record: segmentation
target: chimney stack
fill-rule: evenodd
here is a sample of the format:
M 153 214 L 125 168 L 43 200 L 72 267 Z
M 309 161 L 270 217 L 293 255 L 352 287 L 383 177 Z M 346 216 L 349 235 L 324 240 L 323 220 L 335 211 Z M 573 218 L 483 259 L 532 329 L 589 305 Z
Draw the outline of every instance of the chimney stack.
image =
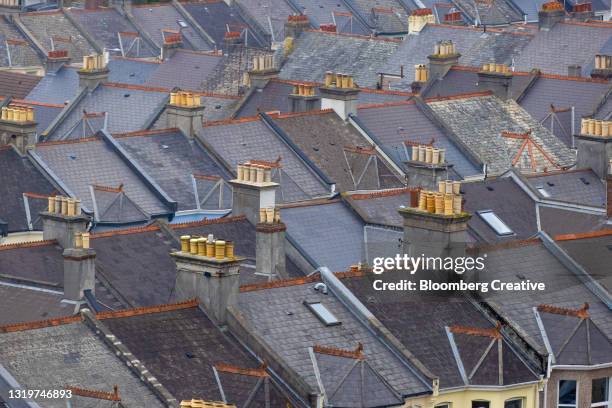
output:
M 575 20 L 584 21 L 591 19 L 595 16 L 593 11 L 591 2 L 585 2 L 587 3 L 576 4 L 572 7 L 571 18 Z
M 266 276 L 271 280 L 286 277 L 285 235 L 286 227 L 280 218 L 280 208 L 276 207 L 259 208 L 259 222 L 256 226 L 256 274 Z
M 293 86 L 293 92 L 289 96 L 291 104 L 291 112 L 305 112 L 319 109 L 320 96 L 316 95 L 315 86 L 311 84 L 298 84 Z
M 35 120 L 35 113 L 33 108 L 29 106 L 15 103 L 9 103 L 9 105 L 2 108 L 0 119 L 0 146 L 9 145 L 13 145 L 20 155 L 25 155 L 27 150 L 35 145 L 37 141 L 37 132 L 36 130 L 37 124 Z
M 45 62 L 45 69 L 46 73 L 54 73 L 58 71 L 65 65 L 69 63 L 70 61 L 68 50 L 53 50 L 48 52 L 46 61 Z
M 181 236 L 181 249 L 170 254 L 175 260 L 177 272 L 175 287 L 177 299 L 183 300 L 197 298 L 213 320 L 218 324 L 226 324 L 227 308 L 237 304 L 239 291 L 239 265 L 245 259 L 234 255 L 234 246 L 233 242 L 216 238 L 211 234 L 205 237 L 197 236 Z
M 538 17 L 539 21 L 538 25 L 540 30 L 549 31 L 555 24 L 564 20 L 565 14 L 565 10 L 562 3 L 555 1 L 551 1 L 543 4 L 541 9 L 538 13 Z
M 284 28 L 285 37 L 298 38 L 302 32 L 310 28 L 310 23 L 308 17 L 305 15 L 299 14 L 301 15 L 290 15 L 285 23 Z
M 252 68 L 248 73 L 250 86 L 259 89 L 263 89 L 271 79 L 277 78 L 279 73 L 278 69 L 275 66 L 273 55 L 262 55 L 253 57 Z
M 229 31 L 224 33 L 223 46 L 224 54 L 228 55 L 234 52 L 242 43 L 241 33 L 237 31 Z
M 418 205 L 405 207 L 398 210 L 404 220 L 404 235 L 403 239 L 404 253 L 412 257 L 458 257 L 465 256 L 467 238 L 467 223 L 471 216 L 462 209 L 462 196 L 460 192 L 460 182 L 452 181 L 440 181 L 438 191 L 419 190 Z
M 435 189 L 440 181 L 447 179 L 448 168 L 453 166 L 447 163 L 445 159 L 445 148 L 436 148 L 431 145 L 419 144 L 408 142 L 404 142 L 407 148 L 411 148 L 411 158 L 406 162 L 408 181 L 411 186 L 420 186 L 426 188 Z
M 449 25 L 465 25 L 463 18 L 463 17 L 460 11 L 452 11 L 446 14 L 445 13 L 443 20 L 444 20 L 444 24 Z
M 435 24 L 435 18 L 432 9 L 428 8 L 422 8 L 413 10 L 408 18 L 408 34 L 417 34 L 421 32 L 424 27 L 428 24 Z
M 612 121 L 589 119 L 582 118 L 580 134 L 576 136 L 577 158 L 577 168 L 590 168 L 603 180 L 608 179 L 608 169 L 610 160 L 612 160 Z
M 258 224 L 260 217 L 260 209 L 270 208 L 275 206 L 276 199 L 276 190 L 279 184 L 272 181 L 272 169 L 279 166 L 278 164 L 259 161 L 250 161 L 243 164 L 238 164 L 237 169 L 237 175 L 236 179 L 229 181 L 233 188 L 233 199 L 232 216 L 244 215 L 253 224 Z
M 92 91 L 101 83 L 105 83 L 108 81 L 109 71 L 107 66 L 108 62 L 108 53 L 106 52 L 102 54 L 95 54 L 83 56 L 83 67 L 78 71 L 79 79 L 79 86 L 82 88 L 86 88 Z
M 411 84 L 411 89 L 413 93 L 418 94 L 426 83 L 429 81 L 429 71 L 426 65 L 422 64 L 417 64 L 419 65 L 415 65 L 415 80 Z
M 191 93 L 182 91 L 170 92 L 170 99 L 166 108 L 167 124 L 168 128 L 179 128 L 188 138 L 192 138 L 199 134 L 203 127 L 204 113 L 205 108 L 202 103 L 201 96 Z
M 60 245 L 64 248 L 76 248 L 76 235 L 85 233 L 89 219 L 82 213 L 80 200 L 57 195 L 59 196 L 48 197 L 48 206 L 47 211 L 40 213 L 43 223 L 43 240 L 57 240 Z
M 594 68 L 591 73 L 591 77 L 594 78 L 607 80 L 612 79 L 612 56 L 599 54 L 595 56 L 595 64 Z
M 569 65 L 568 68 L 568 76 L 573 77 L 581 77 L 582 73 L 582 67 L 579 65 Z
M 503 100 L 507 100 L 510 96 L 510 91 L 512 80 L 512 73 L 509 67 L 504 64 L 489 63 L 483 65 L 482 69 L 478 72 L 478 86 L 483 89 L 492 91 L 496 96 Z
M 163 29 L 162 32 L 162 37 L 161 60 L 166 61 L 174 55 L 177 49 L 181 48 L 183 43 L 181 31 L 176 30 Z
M 343 120 L 347 120 L 349 116 L 357 114 L 357 103 L 360 90 L 354 82 L 353 76 L 339 73 L 335 74 L 329 71 L 325 73 L 324 86 L 320 87 L 321 99 L 321 109 L 333 109 Z
M 64 263 L 64 295 L 68 300 L 75 301 L 79 301 L 83 299 L 85 290 L 91 290 L 93 293 L 95 289 L 95 260 L 96 254 L 94 250 L 90 248 L 90 238 L 89 233 L 83 233 L 77 232 L 74 238 L 74 247 L 65 249 L 63 253 Z
M 436 79 L 443 78 L 453 65 L 458 65 L 461 54 L 457 52 L 455 45 L 451 40 L 447 41 L 440 41 L 435 45 L 433 54 L 428 56 L 429 62 L 429 70 L 432 79 Z

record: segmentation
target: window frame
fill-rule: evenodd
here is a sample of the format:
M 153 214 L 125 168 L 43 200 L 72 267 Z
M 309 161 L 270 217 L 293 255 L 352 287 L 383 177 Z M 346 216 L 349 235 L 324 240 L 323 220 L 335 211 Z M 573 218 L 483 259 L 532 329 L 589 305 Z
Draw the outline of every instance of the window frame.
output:
M 599 378 L 595 378 L 591 379 L 591 391 L 592 389 L 592 385 L 593 381 L 597 380 L 606 379 L 607 381 L 608 393 L 607 397 L 607 401 L 599 402 L 592 402 L 592 390 L 591 392 L 591 396 L 590 407 L 593 408 L 607 408 L 612 407 L 612 377 L 601 377 Z
M 476 400 L 471 400 L 471 407 L 475 406 L 474 405 L 474 403 L 483 402 L 488 404 L 488 408 L 491 408 L 491 402 L 490 400 L 478 399 L 474 399 Z
M 559 379 L 557 382 L 557 400 L 556 407 L 559 408 L 578 408 L 579 394 L 579 381 L 576 379 Z M 560 385 L 561 381 L 573 381 L 575 384 L 575 395 L 576 395 L 574 404 L 561 404 L 559 401 L 560 395 L 559 390 L 560 392 Z
M 525 408 L 525 397 L 513 397 L 504 401 L 504 408 L 506 408 L 506 403 L 508 403 L 518 401 L 520 402 L 520 407 L 518 408 Z
M 482 221 L 498 236 L 503 237 L 516 235 L 515 231 L 492 209 L 488 209 L 486 210 L 480 210 L 476 211 Z M 497 229 L 487 215 L 495 218 L 497 222 L 501 223 L 501 227 L 505 228 L 508 232 L 502 232 Z
M 439 403 L 435 405 L 434 404 L 434 408 L 452 408 L 452 403 L 450 402 L 441 402 L 443 403 Z

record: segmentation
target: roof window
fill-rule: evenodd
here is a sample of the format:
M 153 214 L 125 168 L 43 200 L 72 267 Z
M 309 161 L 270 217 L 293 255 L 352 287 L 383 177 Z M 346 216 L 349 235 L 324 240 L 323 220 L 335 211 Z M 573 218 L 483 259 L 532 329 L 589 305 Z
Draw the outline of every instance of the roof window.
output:
M 537 191 L 544 197 L 546 198 L 550 198 L 551 196 L 550 194 L 544 187 L 540 186 L 541 187 L 536 187 Z
M 513 235 L 514 233 L 500 217 L 491 210 L 484 210 L 482 211 L 477 211 L 477 214 L 495 231 L 497 235 L 504 236 L 509 235 Z
M 326 306 L 319 302 L 310 302 L 304 301 L 304 305 L 323 323 L 327 326 L 331 326 L 340 325 L 341 323 L 336 317 Z

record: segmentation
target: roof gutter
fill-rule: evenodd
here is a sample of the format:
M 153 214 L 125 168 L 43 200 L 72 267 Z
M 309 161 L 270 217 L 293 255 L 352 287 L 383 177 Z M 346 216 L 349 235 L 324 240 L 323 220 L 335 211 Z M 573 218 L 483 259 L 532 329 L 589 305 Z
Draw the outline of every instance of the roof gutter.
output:
M 608 368 L 612 368 L 612 362 L 608 362 L 610 363 L 606 363 L 591 365 L 555 365 L 551 366 L 551 370 L 565 370 L 586 371 L 595 370 Z

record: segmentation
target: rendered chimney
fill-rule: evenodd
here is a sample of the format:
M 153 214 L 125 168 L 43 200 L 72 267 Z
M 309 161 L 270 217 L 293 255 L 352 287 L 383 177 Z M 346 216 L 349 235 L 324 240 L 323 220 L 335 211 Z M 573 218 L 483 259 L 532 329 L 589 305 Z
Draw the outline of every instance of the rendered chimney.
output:
M 285 37 L 298 38 L 302 32 L 310 28 L 310 24 L 308 16 L 299 14 L 301 15 L 290 15 L 285 23 L 284 28 Z
M 43 240 L 57 240 L 60 245 L 64 248 L 76 248 L 76 236 L 85 232 L 88 224 L 89 218 L 82 213 L 80 200 L 62 196 L 49 197 L 47 211 L 40 213 L 43 223 Z
M 205 108 L 202 103 L 201 96 L 191 93 L 182 91 L 170 92 L 170 99 L 166 108 L 167 124 L 168 128 L 179 128 L 187 137 L 192 138 L 199 134 L 203 127 L 204 114 Z
M 263 89 L 270 80 L 278 77 L 279 71 L 276 67 L 272 55 L 261 55 L 253 57 L 252 68 L 248 73 L 250 86 L 259 89 Z
M 435 18 L 433 12 L 430 8 L 414 9 L 408 18 L 408 34 L 418 34 L 424 28 L 426 24 L 435 24 Z
M 74 240 L 75 244 L 73 248 L 67 248 L 63 251 L 64 265 L 64 295 L 66 299 L 74 301 L 79 301 L 83 299 L 85 290 L 95 291 L 95 262 L 96 252 L 90 248 L 89 241 L 90 240 L 89 233 L 77 233 Z
M 591 77 L 601 79 L 607 80 L 612 79 L 612 55 L 603 55 L 599 54 L 595 56 L 595 67 L 591 73 Z
M 78 71 L 79 79 L 79 86 L 82 88 L 86 88 L 92 91 L 101 83 L 105 83 L 108 81 L 109 71 L 107 66 L 108 62 L 108 53 L 104 53 L 102 54 L 95 54 L 83 56 L 83 67 Z
M 181 31 L 175 30 L 163 29 L 162 32 L 162 37 L 161 60 L 163 61 L 167 60 L 175 54 L 177 49 L 181 48 L 183 43 Z
M 608 121 L 582 118 L 580 134 L 576 135 L 577 161 L 576 168 L 590 168 L 603 180 L 607 180 L 609 163 L 612 158 L 612 121 Z
M 488 64 L 484 64 L 482 68 L 478 73 L 478 86 L 483 89 L 492 91 L 496 96 L 503 100 L 507 100 L 510 96 L 510 91 L 512 80 L 512 73 L 510 69 L 507 65 L 503 64 L 490 63 Z
M 463 210 L 459 182 L 441 181 L 438 191 L 421 190 L 419 193 L 418 206 L 414 207 L 407 206 L 398 210 L 403 217 L 404 235 L 403 240 L 405 253 L 412 257 L 456 257 L 465 256 L 467 237 L 467 223 L 471 216 Z
M 349 116 L 357 114 L 357 107 L 358 95 L 360 91 L 354 81 L 352 76 L 346 74 L 327 72 L 325 75 L 324 86 L 320 86 L 321 100 L 321 109 L 333 109 L 343 120 L 347 120 Z
M 1 111 L 0 122 L 0 146 L 13 145 L 21 155 L 25 155 L 27 150 L 35 145 L 37 141 L 37 123 L 35 120 L 35 111 L 31 106 L 14 103 L 10 103 L 8 107 L 3 107 Z
M 406 173 L 408 177 L 408 183 L 412 186 L 420 186 L 424 188 L 434 189 L 438 188 L 438 185 L 441 180 L 446 180 L 448 176 L 448 169 L 453 166 L 445 161 L 445 148 L 437 148 L 430 145 L 419 144 L 408 142 L 404 142 L 407 149 L 411 149 L 411 158 L 404 163 L 407 169 Z
M 457 52 L 455 45 L 452 41 L 448 41 L 440 41 L 435 45 L 433 54 L 428 56 L 429 62 L 429 70 L 431 78 L 434 79 L 443 78 L 453 65 L 458 65 L 461 54 Z
M 293 86 L 293 92 L 288 96 L 291 104 L 291 112 L 305 112 L 319 109 L 320 96 L 316 95 L 315 86 L 311 84 L 298 84 Z
M 45 69 L 46 73 L 55 73 L 65 65 L 69 63 L 70 61 L 68 50 L 53 50 L 48 52 L 46 61 L 45 62 Z
M 429 71 L 426 65 L 422 64 L 417 64 L 419 65 L 415 65 L 415 80 L 411 84 L 411 89 L 413 93 L 417 94 L 421 91 L 423 87 L 429 80 Z
M 213 320 L 219 324 L 225 324 L 227 308 L 237 304 L 239 289 L 239 264 L 245 259 L 234 255 L 234 242 L 217 239 L 210 234 L 206 237 L 193 237 L 188 235 L 181 237 L 181 250 L 170 254 L 175 260 L 177 272 L 175 288 L 177 298 L 183 300 L 197 298 Z
M 245 215 L 250 222 L 255 225 L 259 223 L 260 209 L 274 207 L 276 200 L 276 190 L 279 184 L 272 181 L 272 169 L 278 164 L 258 161 L 251 161 L 237 165 L 237 175 L 236 179 L 229 181 L 233 188 L 233 200 L 232 215 L 236 216 L 241 215 Z
M 256 226 L 256 274 L 266 276 L 271 280 L 278 278 L 286 278 L 285 234 L 286 227 L 280 218 L 280 208 L 270 207 L 268 208 L 260 208 L 259 221 Z
M 551 1 L 543 4 L 541 9 L 538 13 L 539 24 L 538 25 L 540 30 L 549 31 L 555 24 L 564 20 L 565 15 L 565 11 L 562 4 L 557 1 Z

